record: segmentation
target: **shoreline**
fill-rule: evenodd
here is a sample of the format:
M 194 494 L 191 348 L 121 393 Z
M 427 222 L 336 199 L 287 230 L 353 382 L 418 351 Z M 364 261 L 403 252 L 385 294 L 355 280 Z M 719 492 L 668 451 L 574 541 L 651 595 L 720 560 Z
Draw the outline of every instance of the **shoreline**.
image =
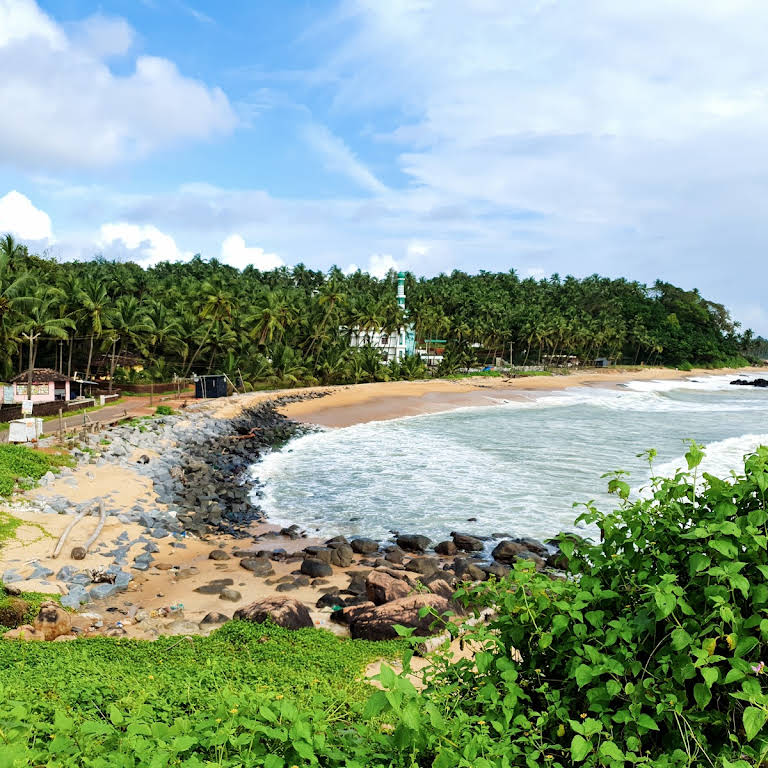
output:
M 578 386 L 615 388 L 632 381 L 681 380 L 692 378 L 767 372 L 767 368 L 733 369 L 697 369 L 682 371 L 665 368 L 616 369 L 600 369 L 552 376 L 529 376 L 516 378 L 470 377 L 462 379 L 436 379 L 371 383 L 323 388 L 328 394 L 320 401 L 304 400 L 279 408 L 280 412 L 295 421 L 330 428 L 340 428 L 373 421 L 380 421 L 454 410 L 459 408 L 497 405 L 499 401 L 512 399 L 523 400 L 533 395 L 560 391 Z
M 387 552 L 392 543 L 383 539 L 372 552 L 350 552 L 340 559 L 320 542 L 295 526 L 281 529 L 265 517 L 256 498 L 251 501 L 250 468 L 263 452 L 303 431 L 302 423 L 331 427 L 498 403 L 501 399 L 522 398 L 579 386 L 618 387 L 625 381 L 698 378 L 704 375 L 731 375 L 733 371 L 680 371 L 644 369 L 503 380 L 480 378 L 384 383 L 243 394 L 224 400 L 198 403 L 173 417 L 162 417 L 146 422 L 146 435 L 136 424 L 113 427 L 91 437 L 77 469 L 65 471 L 0 508 L 23 520 L 17 538 L 0 546 L 0 577 L 19 576 L 9 585 L 68 597 L 70 608 L 92 587 L 66 580 L 98 569 L 119 573 L 124 584 L 100 598 L 87 597 L 76 620 L 82 636 L 99 635 L 153 639 L 160 634 L 205 634 L 221 624 L 202 622 L 209 613 L 230 614 L 256 600 L 293 598 L 307 605 L 316 627 L 344 632 L 331 618 L 334 596 L 350 609 L 366 599 L 366 576 L 377 569 L 415 583 L 415 578 L 442 576 L 452 583 L 458 578 L 486 578 L 481 566 L 489 558 L 480 551 L 402 552 L 391 561 Z M 96 526 L 94 518 L 86 518 L 58 560 L 50 557 L 55 541 L 77 510 L 101 500 L 111 511 L 98 546 L 83 561 L 75 561 L 66 554 Z M 304 559 L 335 558 L 321 577 L 305 575 Z M 542 564 L 551 553 L 534 549 L 527 554 Z

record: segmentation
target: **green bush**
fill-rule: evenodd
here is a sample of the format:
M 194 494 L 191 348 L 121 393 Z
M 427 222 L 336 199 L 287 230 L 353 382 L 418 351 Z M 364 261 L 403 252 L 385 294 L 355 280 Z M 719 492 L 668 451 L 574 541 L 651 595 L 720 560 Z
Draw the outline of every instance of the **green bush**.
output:
M 174 411 L 170 406 L 164 405 L 159 405 L 156 409 L 155 414 L 159 416 L 166 416 L 173 415 Z
M 0 496 L 9 496 L 13 492 L 16 482 L 20 478 L 30 478 L 36 481 L 48 472 L 71 462 L 67 456 L 49 454 L 20 445 L 7 444 L 0 446 Z
M 768 448 L 746 458 L 744 474 L 724 480 L 697 471 L 703 452 L 693 443 L 687 455 L 688 470 L 671 478 L 653 480 L 647 496 L 631 500 L 629 486 L 619 472 L 608 485 L 621 499 L 620 509 L 604 515 L 590 504 L 580 520 L 598 527 L 603 538 L 600 545 L 561 535 L 560 546 L 567 561 L 567 578 L 560 580 L 535 571 L 528 561 L 519 561 L 508 579 L 460 592 L 460 597 L 473 607 L 495 606 L 499 617 L 469 636 L 483 648 L 473 660 L 437 665 L 424 695 L 410 693 L 402 678 L 388 677 L 388 695 L 377 695 L 368 714 L 387 712 L 398 717 L 393 748 L 420 755 L 415 765 L 452 766 L 609 766 L 646 765 L 662 768 L 709 765 L 730 768 L 765 765 L 768 754 L 768 706 L 766 652 L 768 641 L 768 568 L 766 493 L 768 489 Z M 388 696 L 395 692 L 401 699 L 396 707 Z

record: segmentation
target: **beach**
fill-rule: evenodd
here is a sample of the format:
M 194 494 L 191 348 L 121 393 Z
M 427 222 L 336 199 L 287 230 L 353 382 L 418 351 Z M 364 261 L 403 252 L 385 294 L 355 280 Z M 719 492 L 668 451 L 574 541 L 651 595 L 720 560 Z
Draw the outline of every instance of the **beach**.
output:
M 336 564 L 319 578 L 302 573 L 305 547 L 323 544 L 303 533 L 282 530 L 268 520 L 254 520 L 231 534 L 228 529 L 192 524 L 180 513 L 183 524 L 169 513 L 168 477 L 178 476 L 173 459 L 191 449 L 199 434 L 214 434 L 211 451 L 227 442 L 238 418 L 276 400 L 280 413 L 292 421 L 333 428 L 467 407 L 482 406 L 572 387 L 616 387 L 628 381 L 687 379 L 725 371 L 677 371 L 666 369 L 629 369 L 505 379 L 485 377 L 450 380 L 380 383 L 244 394 L 225 399 L 188 405 L 171 419 L 145 423 L 157 434 L 142 435 L 135 428 L 119 427 L 96 436 L 91 443 L 99 458 L 81 458 L 80 464 L 0 507 L 22 521 L 15 538 L 0 547 L 0 575 L 13 574 L 22 590 L 65 595 L 74 588 L 61 574 L 116 569 L 128 582 L 107 596 L 84 603 L 74 621 L 82 635 L 103 634 L 151 639 L 161 634 L 204 634 L 219 625 L 203 619 L 217 613 L 228 619 L 235 610 L 266 598 L 291 598 L 308 606 L 314 625 L 344 634 L 346 627 L 332 621 L 330 605 L 316 605 L 322 595 L 346 593 L 351 583 L 363 581 L 374 567 L 395 568 L 409 584 L 419 574 L 400 563 L 384 563 L 379 555 L 356 553 L 341 565 Z M 72 546 L 83 541 L 95 529 L 97 518 L 91 514 L 78 523 L 58 559 L 51 556 L 57 540 L 72 517 L 52 510 L 51 504 L 66 512 L 104 502 L 115 513 L 131 511 L 128 517 L 110 513 L 96 547 L 78 562 L 70 556 Z M 216 499 L 223 489 L 210 487 L 212 474 L 199 481 Z M 205 454 L 196 454 L 196 463 L 206 463 Z M 185 484 L 198 477 L 194 466 Z M 450 563 L 450 558 L 440 556 L 441 567 Z M 147 511 L 156 516 L 146 521 Z

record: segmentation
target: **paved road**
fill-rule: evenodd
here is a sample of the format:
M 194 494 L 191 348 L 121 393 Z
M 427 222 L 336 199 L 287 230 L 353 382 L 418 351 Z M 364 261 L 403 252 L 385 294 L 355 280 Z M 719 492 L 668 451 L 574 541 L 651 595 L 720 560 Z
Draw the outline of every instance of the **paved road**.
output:
M 86 413 L 87 423 L 92 424 L 96 423 L 105 424 L 127 417 L 151 415 L 160 401 L 159 396 L 154 399 L 153 406 L 149 405 L 149 398 L 143 397 L 125 397 L 118 404 L 108 405 L 103 408 Z M 62 418 L 65 430 L 74 430 L 83 426 L 83 413 Z M 43 422 L 43 431 L 46 435 L 58 432 L 60 426 L 58 417 Z M 7 429 L 0 432 L 0 442 L 7 442 L 9 433 Z M 164 401 L 163 404 L 175 405 L 174 401 Z

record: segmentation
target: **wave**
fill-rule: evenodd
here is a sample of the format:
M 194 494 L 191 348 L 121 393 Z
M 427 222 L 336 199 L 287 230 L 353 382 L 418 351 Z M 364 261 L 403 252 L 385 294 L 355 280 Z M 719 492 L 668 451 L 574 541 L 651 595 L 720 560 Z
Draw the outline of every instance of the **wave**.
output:
M 698 469 L 698 474 L 708 473 L 720 477 L 725 477 L 734 471 L 739 472 L 743 471 L 744 457 L 755 452 L 758 447 L 768 444 L 768 433 L 762 434 L 746 434 L 736 437 L 732 437 L 710 443 L 704 446 L 705 455 Z M 669 477 L 682 470 L 687 469 L 687 464 L 683 455 L 673 460 L 658 465 L 655 469 L 655 474 L 664 477 Z

